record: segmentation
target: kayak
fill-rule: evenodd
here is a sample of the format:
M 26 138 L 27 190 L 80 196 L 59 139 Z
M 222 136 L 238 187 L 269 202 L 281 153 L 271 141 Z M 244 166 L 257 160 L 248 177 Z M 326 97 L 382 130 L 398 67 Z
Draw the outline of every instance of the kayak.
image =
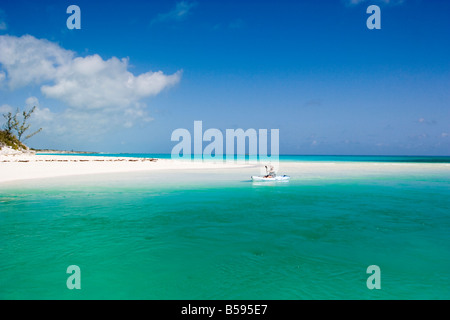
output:
M 264 181 L 289 181 L 290 177 L 291 176 L 283 175 L 281 176 L 277 176 L 270 178 L 266 178 L 263 176 L 251 176 L 252 180 L 255 181 L 259 182 Z

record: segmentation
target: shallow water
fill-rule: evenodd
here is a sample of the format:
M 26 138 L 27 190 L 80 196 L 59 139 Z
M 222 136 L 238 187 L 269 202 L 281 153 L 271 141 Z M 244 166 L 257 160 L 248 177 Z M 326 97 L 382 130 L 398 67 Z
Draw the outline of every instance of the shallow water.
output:
M 446 164 L 365 166 L 316 168 L 305 170 L 297 163 L 283 163 L 282 169 L 293 178 L 289 183 L 255 184 L 249 180 L 250 175 L 259 173 L 253 168 L 225 170 L 188 170 L 184 173 L 162 171 L 158 172 L 88 176 L 12 182 L 0 186 L 0 299 L 450 299 L 450 241 L 450 169 Z M 81 270 L 81 290 L 69 290 L 66 285 L 68 265 L 78 265 Z M 371 265 L 379 265 L 381 272 L 381 290 L 368 290 L 366 268 Z

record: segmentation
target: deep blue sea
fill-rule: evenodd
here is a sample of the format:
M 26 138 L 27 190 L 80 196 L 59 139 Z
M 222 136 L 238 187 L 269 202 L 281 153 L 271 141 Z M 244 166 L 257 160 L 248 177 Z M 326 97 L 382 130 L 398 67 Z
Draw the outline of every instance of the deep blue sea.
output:
M 255 174 L 254 169 L 204 170 L 137 172 L 127 174 L 79 176 L 11 182 L 0 185 L 0 299 L 436 299 L 450 299 L 450 157 L 379 157 L 281 156 L 283 174 L 291 175 L 291 182 L 268 184 L 251 182 L 250 175 Z M 81 289 L 68 290 L 66 283 L 69 276 L 66 268 L 76 264 L 81 270 Z M 372 265 L 379 266 L 381 289 L 367 288 L 367 268 Z M 317 166 L 307 169 L 302 168 L 303 162 L 313 162 Z M 159 155 L 133 155 L 127 156 L 163 157 Z M 332 163 L 321 169 L 325 162 Z

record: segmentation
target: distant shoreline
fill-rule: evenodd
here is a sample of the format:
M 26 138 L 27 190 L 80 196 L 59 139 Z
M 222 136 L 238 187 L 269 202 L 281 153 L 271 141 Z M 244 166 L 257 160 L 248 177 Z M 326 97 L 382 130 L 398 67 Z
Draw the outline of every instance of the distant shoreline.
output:
M 31 148 L 31 150 L 37 153 L 59 154 L 100 154 L 99 152 L 87 151 L 78 151 L 70 150 L 72 151 L 67 150 L 63 150 L 45 149 L 37 149 Z

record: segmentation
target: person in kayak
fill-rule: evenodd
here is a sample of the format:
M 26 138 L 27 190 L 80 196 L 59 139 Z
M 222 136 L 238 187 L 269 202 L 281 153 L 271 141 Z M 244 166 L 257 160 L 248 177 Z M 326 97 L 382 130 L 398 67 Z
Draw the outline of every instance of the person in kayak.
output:
M 264 178 L 273 178 L 277 175 L 276 174 L 274 170 L 274 168 L 271 164 L 270 166 L 265 166 L 267 175 L 264 176 Z

